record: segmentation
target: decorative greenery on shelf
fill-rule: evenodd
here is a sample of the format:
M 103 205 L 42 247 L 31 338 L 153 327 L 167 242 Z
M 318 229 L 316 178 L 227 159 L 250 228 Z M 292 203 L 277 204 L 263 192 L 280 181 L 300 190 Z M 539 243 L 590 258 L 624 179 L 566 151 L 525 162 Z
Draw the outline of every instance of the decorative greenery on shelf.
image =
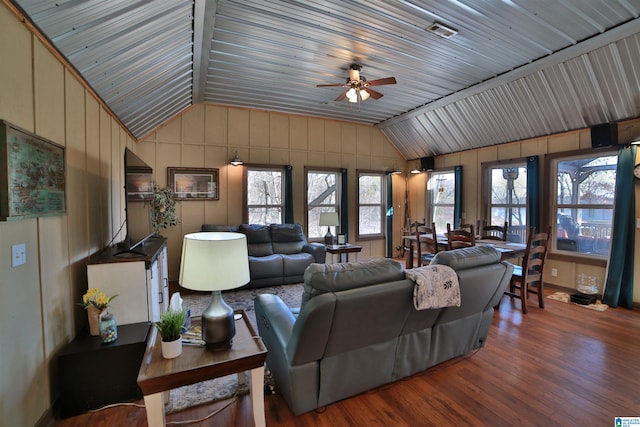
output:
M 185 310 L 177 311 L 169 310 L 161 315 L 161 318 L 159 322 L 155 322 L 154 325 L 158 330 L 164 342 L 171 342 L 181 338 L 181 329 L 184 323 L 186 314 Z
M 166 187 L 162 188 L 154 183 L 153 190 L 153 195 L 150 202 L 151 210 L 151 224 L 157 234 L 160 229 L 164 229 L 179 224 L 180 220 L 176 218 L 176 208 L 175 193 L 171 187 Z

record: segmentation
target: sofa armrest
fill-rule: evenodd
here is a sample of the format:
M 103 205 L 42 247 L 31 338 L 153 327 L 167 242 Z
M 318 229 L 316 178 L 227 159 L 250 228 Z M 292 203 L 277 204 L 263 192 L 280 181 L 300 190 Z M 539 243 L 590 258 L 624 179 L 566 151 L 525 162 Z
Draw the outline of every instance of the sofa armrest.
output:
M 255 298 L 254 303 L 256 318 L 259 334 L 264 341 L 267 349 L 271 350 L 276 346 L 284 352 L 290 339 L 296 319 L 290 310 L 280 297 L 272 294 L 260 294 Z
M 313 242 L 311 243 L 306 243 L 303 247 L 303 252 L 307 252 L 313 255 L 316 263 L 324 264 L 326 260 L 326 245 L 319 243 Z

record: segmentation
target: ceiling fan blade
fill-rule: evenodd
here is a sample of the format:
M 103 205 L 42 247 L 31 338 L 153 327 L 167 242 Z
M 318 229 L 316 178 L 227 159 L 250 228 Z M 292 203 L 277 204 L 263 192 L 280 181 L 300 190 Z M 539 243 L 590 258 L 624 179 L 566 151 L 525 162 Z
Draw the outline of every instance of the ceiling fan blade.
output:
M 346 97 L 346 95 L 347 91 L 344 91 L 341 95 L 334 100 L 335 101 L 341 101 L 345 99 Z
M 344 84 L 319 84 L 321 85 L 316 85 L 316 87 L 337 87 L 341 86 L 343 87 L 346 85 Z
M 396 84 L 397 83 L 395 77 L 386 77 L 388 78 L 383 78 L 369 81 L 365 82 L 370 86 L 378 86 L 383 85 Z
M 384 96 L 383 94 L 367 87 L 363 88 L 371 97 L 377 100 L 383 96 Z M 346 97 L 346 92 L 345 95 Z

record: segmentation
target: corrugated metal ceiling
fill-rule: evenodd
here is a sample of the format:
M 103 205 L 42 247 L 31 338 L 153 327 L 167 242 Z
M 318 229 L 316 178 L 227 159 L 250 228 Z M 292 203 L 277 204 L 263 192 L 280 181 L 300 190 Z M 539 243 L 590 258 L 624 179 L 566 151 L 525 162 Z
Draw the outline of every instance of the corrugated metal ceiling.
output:
M 354 1 L 170 0 L 71 0 L 67 1 L 21 0 L 15 1 L 70 62 L 136 137 L 145 135 L 193 103 L 204 102 L 323 117 L 378 125 L 406 159 L 442 154 L 559 132 L 639 116 L 640 0 L 508 0 Z M 369 81 L 394 75 L 398 84 L 374 87 L 385 96 L 378 100 L 370 99 L 358 105 L 333 101 L 344 90 L 340 87 L 316 88 L 318 84 L 345 83 L 348 66 L 353 62 L 363 65 L 362 73 Z M 446 40 L 423 30 L 437 20 L 460 31 L 456 36 Z

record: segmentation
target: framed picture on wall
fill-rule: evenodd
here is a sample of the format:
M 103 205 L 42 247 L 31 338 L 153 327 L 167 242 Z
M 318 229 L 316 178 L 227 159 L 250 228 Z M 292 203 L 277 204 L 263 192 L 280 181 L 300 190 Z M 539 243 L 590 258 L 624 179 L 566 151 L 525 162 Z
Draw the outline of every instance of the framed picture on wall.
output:
M 174 191 L 176 200 L 186 201 L 191 200 L 219 200 L 218 181 L 218 169 L 214 168 L 197 168 L 175 167 L 168 167 L 168 181 L 169 185 Z
M 56 215 L 66 214 L 65 175 L 65 151 L 64 147 L 0 119 L 0 220 L 17 219 Z

